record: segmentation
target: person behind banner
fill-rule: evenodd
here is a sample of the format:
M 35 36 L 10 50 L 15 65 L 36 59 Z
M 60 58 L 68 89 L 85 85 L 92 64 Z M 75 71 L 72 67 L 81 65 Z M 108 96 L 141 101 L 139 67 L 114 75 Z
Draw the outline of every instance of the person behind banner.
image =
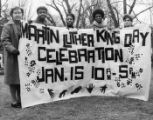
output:
M 133 17 L 131 15 L 127 14 L 126 14 L 123 16 L 124 28 L 129 27 L 133 27 Z
M 67 13 L 66 20 L 66 26 L 69 30 L 69 28 L 74 28 L 75 16 L 74 14 L 70 13 L 68 15 Z
M 15 7 L 11 9 L 10 14 L 11 18 L 12 18 L 8 23 L 4 25 L 1 36 L 1 41 L 4 47 L 4 75 L 5 83 L 9 86 L 12 99 L 12 101 L 11 106 L 16 108 L 20 108 L 21 107 L 20 92 L 20 82 L 19 77 L 18 60 L 19 51 L 18 49 L 19 39 L 21 35 L 21 21 L 23 17 L 24 12 L 22 8 L 18 7 Z
M 42 6 L 41 6 L 37 8 L 37 15 L 38 15 L 35 21 L 33 21 L 39 24 L 42 24 L 50 26 L 55 26 L 55 24 L 53 24 L 53 23 L 48 12 L 48 9 L 46 7 Z
M 103 22 L 105 18 L 104 15 L 105 17 L 105 15 L 103 10 L 101 9 L 95 9 L 92 15 L 93 19 L 93 22 L 91 26 L 95 29 L 99 29 L 102 28 L 107 27 L 106 24 L 105 26 Z

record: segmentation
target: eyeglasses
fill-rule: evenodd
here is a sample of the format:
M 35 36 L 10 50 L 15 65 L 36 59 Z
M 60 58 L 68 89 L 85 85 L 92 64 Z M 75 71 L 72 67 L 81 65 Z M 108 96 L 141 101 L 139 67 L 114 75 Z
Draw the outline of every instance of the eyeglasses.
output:
M 132 22 L 130 19 L 126 19 L 123 21 L 131 21 Z
M 13 12 L 13 14 L 22 14 L 22 12 Z

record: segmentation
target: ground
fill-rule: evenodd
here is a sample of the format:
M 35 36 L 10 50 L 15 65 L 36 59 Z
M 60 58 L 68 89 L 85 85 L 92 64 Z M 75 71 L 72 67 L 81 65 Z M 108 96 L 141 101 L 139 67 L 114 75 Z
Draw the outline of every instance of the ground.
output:
M 30 107 L 22 109 L 16 108 L 18 109 L 12 108 L 10 106 L 11 99 L 9 93 L 8 88 L 3 82 L 3 75 L 1 75 L 0 78 L 0 120 L 153 120 L 153 76 L 152 78 L 150 90 L 150 94 L 149 101 L 147 101 L 147 102 L 135 99 L 131 99 L 118 97 L 86 97 L 76 98 L 68 100 L 59 101 L 51 103 L 43 104 Z

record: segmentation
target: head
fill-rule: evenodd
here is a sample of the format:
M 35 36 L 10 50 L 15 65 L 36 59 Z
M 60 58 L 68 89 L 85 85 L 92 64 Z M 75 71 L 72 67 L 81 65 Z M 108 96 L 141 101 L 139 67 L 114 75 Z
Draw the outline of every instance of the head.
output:
M 133 19 L 130 15 L 127 14 L 123 16 L 124 27 L 132 27 Z
M 92 16 L 94 21 L 95 21 L 100 24 L 100 22 L 101 24 L 104 19 L 104 11 L 100 9 L 96 9 L 93 13 Z
M 37 8 L 37 13 L 38 17 L 40 20 L 44 20 L 45 19 L 48 12 L 48 9 L 46 7 L 42 6 L 41 6 Z
M 73 28 L 73 23 L 74 25 L 75 18 L 74 14 L 71 13 L 67 14 L 66 19 L 66 21 L 67 27 L 72 28 Z
M 24 11 L 22 8 L 18 7 L 13 7 L 15 8 L 12 8 L 10 12 L 10 16 L 12 17 L 12 20 L 17 21 L 19 21 L 23 19 Z

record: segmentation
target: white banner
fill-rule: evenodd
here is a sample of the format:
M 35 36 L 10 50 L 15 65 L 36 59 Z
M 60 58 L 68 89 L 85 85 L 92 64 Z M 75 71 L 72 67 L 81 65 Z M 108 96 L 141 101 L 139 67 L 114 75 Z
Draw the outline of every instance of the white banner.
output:
M 4 68 L 3 59 L 3 54 L 0 54 L 0 69 L 3 69 Z
M 90 29 L 73 29 L 69 30 L 65 28 L 53 27 L 42 26 L 37 24 L 32 24 L 30 25 L 26 24 L 23 29 L 23 36 L 20 40 L 19 48 L 20 52 L 19 59 L 19 66 L 21 86 L 21 92 L 22 108 L 38 104 L 51 102 L 59 100 L 67 99 L 75 97 L 88 96 L 125 96 L 131 98 L 135 98 L 147 101 L 148 100 L 150 83 L 151 77 L 151 31 L 149 27 L 147 26 L 128 28 L 118 30 L 108 31 L 105 29 L 96 30 Z

